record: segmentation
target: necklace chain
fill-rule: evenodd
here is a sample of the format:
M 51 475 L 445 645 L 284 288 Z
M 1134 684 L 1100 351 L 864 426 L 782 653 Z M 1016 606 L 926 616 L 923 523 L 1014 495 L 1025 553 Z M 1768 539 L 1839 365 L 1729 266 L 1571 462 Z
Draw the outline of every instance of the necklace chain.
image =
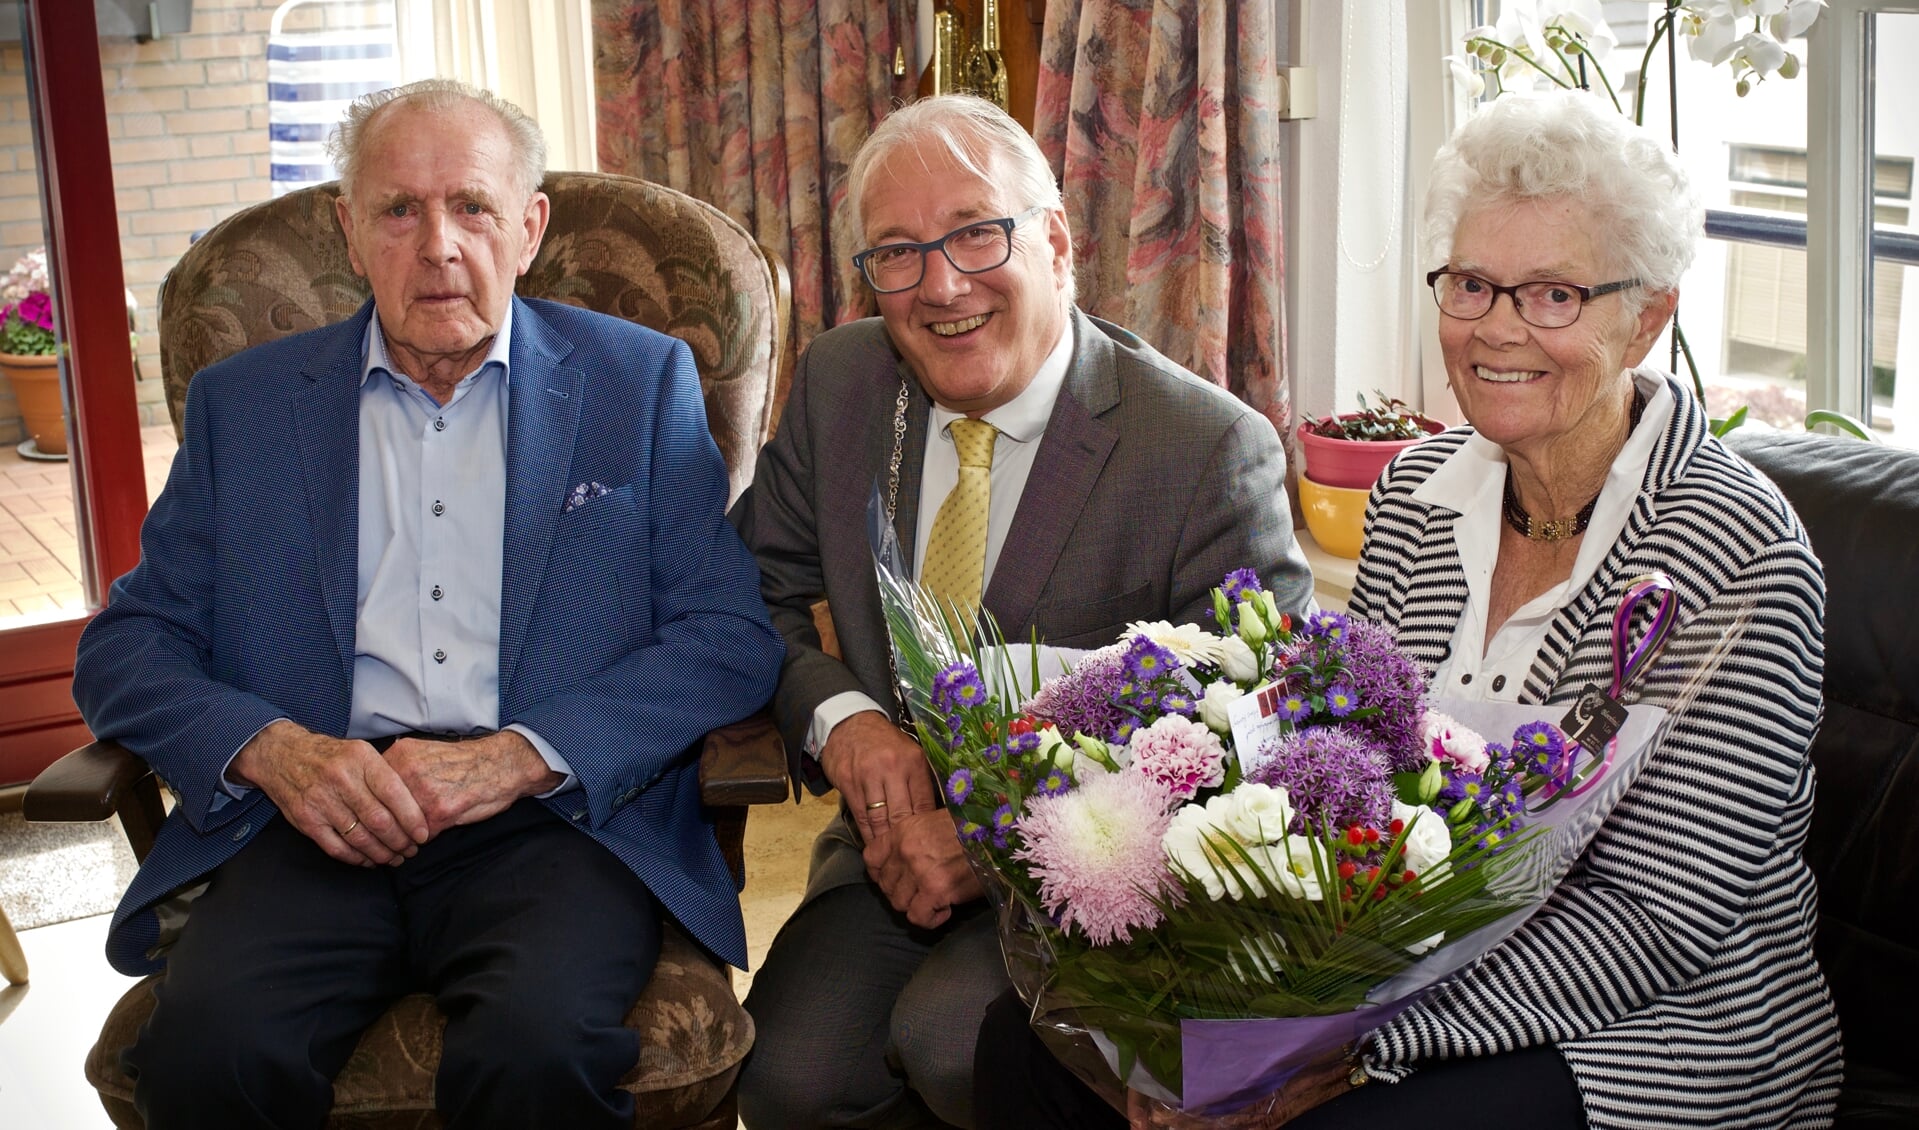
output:
M 1604 485 L 1570 518 L 1536 519 L 1522 507 L 1517 498 L 1512 471 L 1509 466 L 1504 485 L 1502 510 L 1505 521 L 1517 532 L 1530 540 L 1546 542 L 1560 542 L 1579 536 L 1589 525 Z M 1636 430 L 1645 406 L 1645 398 L 1635 389 L 1629 420 L 1628 437 Z

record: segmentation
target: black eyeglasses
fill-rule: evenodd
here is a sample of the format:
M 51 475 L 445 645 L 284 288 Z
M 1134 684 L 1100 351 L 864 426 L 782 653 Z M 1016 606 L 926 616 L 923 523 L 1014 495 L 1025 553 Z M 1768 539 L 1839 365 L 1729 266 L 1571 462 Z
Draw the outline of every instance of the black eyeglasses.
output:
M 1020 224 L 1048 210 L 1042 204 L 1010 217 L 974 221 L 928 243 L 901 242 L 880 245 L 854 254 L 852 261 L 875 292 L 885 294 L 907 290 L 919 285 L 923 277 L 926 254 L 939 250 L 957 271 L 968 274 L 984 273 L 1004 265 L 1011 258 L 1013 230 Z
M 1499 295 L 1509 295 L 1520 317 L 1529 324 L 1541 328 L 1561 328 L 1577 321 L 1585 304 L 1596 298 L 1640 285 L 1640 279 L 1630 279 L 1591 287 L 1559 282 L 1530 282 L 1500 287 L 1481 277 L 1442 268 L 1429 273 L 1426 278 L 1440 310 L 1449 316 L 1463 320 L 1476 320 L 1488 313 Z

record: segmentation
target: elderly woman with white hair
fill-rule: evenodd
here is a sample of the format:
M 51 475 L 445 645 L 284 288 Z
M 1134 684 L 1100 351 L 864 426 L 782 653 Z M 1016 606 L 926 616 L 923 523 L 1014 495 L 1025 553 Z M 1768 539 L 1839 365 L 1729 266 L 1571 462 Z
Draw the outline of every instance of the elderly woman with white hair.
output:
M 1709 434 L 1703 406 L 1673 377 L 1643 364 L 1672 314 L 1703 214 L 1670 148 L 1580 91 L 1537 97 L 1506 96 L 1481 109 L 1436 157 L 1424 228 L 1447 376 L 1468 423 L 1402 453 L 1374 488 L 1351 611 L 1391 626 L 1443 695 L 1538 703 L 1570 702 L 1587 683 L 1611 683 L 1613 620 L 1629 588 L 1646 574 L 1665 573 L 1679 602 L 1679 638 L 1713 637 L 1719 658 L 1569 874 L 1522 930 L 1364 1041 L 1353 1058 L 1306 1074 L 1230 1126 L 1404 1125 L 1570 1127 L 1812 1127 L 1831 1123 L 1841 1071 L 1838 1025 L 1812 950 L 1816 890 L 1801 853 L 1814 795 L 1808 747 L 1821 710 L 1823 576 L 1799 522 L 1778 489 Z M 1125 1121 L 1025 1079 L 995 1082 L 1023 1125 L 1100 1125 Z M 1672 706 L 1689 664 L 1654 668 L 1643 698 Z M 1134 1125 L 1187 1125 L 1186 1118 L 1135 1100 Z

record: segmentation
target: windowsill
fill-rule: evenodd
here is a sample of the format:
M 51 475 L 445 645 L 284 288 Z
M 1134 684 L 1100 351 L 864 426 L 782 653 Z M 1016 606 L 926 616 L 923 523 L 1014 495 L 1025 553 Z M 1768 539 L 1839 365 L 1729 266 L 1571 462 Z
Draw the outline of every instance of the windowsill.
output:
M 1315 597 L 1323 608 L 1343 610 L 1349 601 L 1356 574 L 1357 561 L 1333 555 L 1319 547 L 1309 531 L 1301 525 L 1294 532 L 1313 574 L 1315 585 Z

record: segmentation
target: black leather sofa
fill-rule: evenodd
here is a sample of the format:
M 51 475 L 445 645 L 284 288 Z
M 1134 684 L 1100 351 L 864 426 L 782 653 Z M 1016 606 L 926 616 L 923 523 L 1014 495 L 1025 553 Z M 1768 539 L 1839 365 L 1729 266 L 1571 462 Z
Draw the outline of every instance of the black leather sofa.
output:
M 1820 884 L 1817 951 L 1838 1009 L 1845 1050 L 1845 1075 L 1837 1125 L 1919 1127 L 1919 1040 L 1912 1034 L 1919 1019 L 1919 454 L 1853 440 L 1813 435 L 1733 433 L 1731 445 L 1777 483 L 1801 516 L 1827 577 L 1825 717 L 1813 748 L 1818 792 L 1806 854 Z

